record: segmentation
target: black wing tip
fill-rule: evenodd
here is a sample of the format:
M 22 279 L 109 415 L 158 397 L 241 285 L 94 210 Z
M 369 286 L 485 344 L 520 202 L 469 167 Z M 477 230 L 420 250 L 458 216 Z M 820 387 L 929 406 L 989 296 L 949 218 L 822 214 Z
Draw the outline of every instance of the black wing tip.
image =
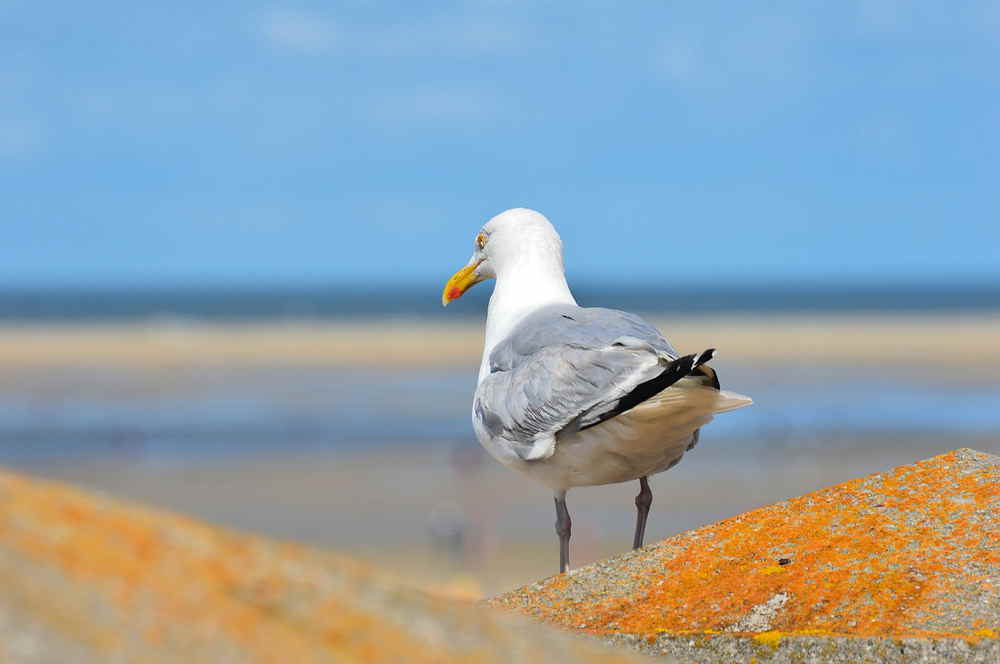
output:
M 684 377 L 702 365 L 712 360 L 716 351 L 713 347 L 701 352 L 683 356 L 672 362 L 669 369 L 679 373 Z
M 697 367 L 710 361 L 714 358 L 716 352 L 716 348 L 709 348 L 697 355 L 694 363 L 694 367 Z
M 667 388 L 696 371 L 699 367 L 712 359 L 716 349 L 710 348 L 700 353 L 683 356 L 670 362 L 664 370 L 658 376 L 638 385 L 629 393 L 620 399 L 615 408 L 604 414 L 594 422 L 580 428 L 579 430 L 587 429 L 630 409 Z M 713 380 L 718 388 L 718 381 L 713 376 Z

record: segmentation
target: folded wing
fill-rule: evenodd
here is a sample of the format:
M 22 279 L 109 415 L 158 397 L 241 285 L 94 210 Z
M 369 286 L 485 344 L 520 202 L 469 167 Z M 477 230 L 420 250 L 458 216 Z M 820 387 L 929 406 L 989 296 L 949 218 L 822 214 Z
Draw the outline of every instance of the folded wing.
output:
M 630 408 L 688 375 L 712 356 L 710 352 L 678 358 L 669 343 L 651 326 L 632 314 L 604 309 L 584 309 L 576 307 L 556 307 L 542 310 L 528 317 L 495 349 L 490 358 L 491 373 L 479 384 L 474 405 L 474 418 L 477 428 L 525 461 L 547 458 L 554 452 L 557 434 L 587 428 Z

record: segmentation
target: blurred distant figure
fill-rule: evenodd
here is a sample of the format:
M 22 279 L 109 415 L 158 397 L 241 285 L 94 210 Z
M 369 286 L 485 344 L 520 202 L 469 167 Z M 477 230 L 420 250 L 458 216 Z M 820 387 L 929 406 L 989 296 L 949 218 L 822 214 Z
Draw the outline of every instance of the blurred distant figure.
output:
M 446 553 L 456 563 L 464 562 L 468 532 L 468 524 L 462 512 L 457 505 L 441 505 L 432 510 L 428 520 L 428 532 L 431 538 L 432 547 L 435 552 Z

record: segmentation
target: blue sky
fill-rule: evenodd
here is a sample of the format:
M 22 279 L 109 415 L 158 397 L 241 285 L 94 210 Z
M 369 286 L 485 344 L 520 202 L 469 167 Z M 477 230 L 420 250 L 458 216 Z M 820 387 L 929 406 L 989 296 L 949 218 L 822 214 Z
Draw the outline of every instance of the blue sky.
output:
M 563 235 L 571 278 L 593 282 L 663 284 L 831 280 L 954 281 L 1000 277 L 1000 2 L 921 2 L 627 3 L 415 2 L 52 3 L 0 0 L 0 195 L 3 199 L 0 284 L 38 284 L 389 283 L 438 284 L 466 259 L 477 227 L 508 206 L 531 206 L 549 215 Z

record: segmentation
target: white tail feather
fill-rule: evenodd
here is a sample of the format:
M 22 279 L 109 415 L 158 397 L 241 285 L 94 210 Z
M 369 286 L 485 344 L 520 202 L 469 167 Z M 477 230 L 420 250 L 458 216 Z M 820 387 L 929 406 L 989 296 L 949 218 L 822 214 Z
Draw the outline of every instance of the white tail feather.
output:
M 752 399 L 748 396 L 733 392 L 725 391 L 718 391 L 714 413 L 720 413 L 727 412 L 748 406 L 753 403 Z
M 637 406 L 635 410 L 655 409 L 658 417 L 662 417 L 665 411 L 676 411 L 678 416 L 684 414 L 696 417 L 732 411 L 753 404 L 751 397 L 733 392 L 722 391 L 687 380 L 682 380 Z

